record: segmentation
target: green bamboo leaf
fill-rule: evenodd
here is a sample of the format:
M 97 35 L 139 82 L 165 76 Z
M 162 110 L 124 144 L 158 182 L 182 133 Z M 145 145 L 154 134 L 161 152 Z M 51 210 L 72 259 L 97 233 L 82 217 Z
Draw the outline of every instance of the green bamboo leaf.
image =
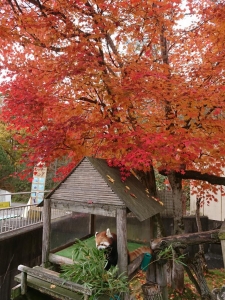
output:
M 66 280 L 69 280 L 83 285 L 93 290 L 93 294 L 89 299 L 97 299 L 99 296 L 104 294 L 113 297 L 114 294 L 118 294 L 121 292 L 126 292 L 129 290 L 128 285 L 128 281 L 127 277 L 123 274 L 118 275 L 118 267 L 111 267 L 109 271 L 106 271 L 104 268 L 106 261 L 104 251 L 99 251 L 98 249 L 89 247 L 85 242 L 77 240 L 76 243 L 77 247 L 73 250 L 73 259 L 76 259 L 76 264 L 70 265 L 62 265 L 62 272 L 60 276 Z

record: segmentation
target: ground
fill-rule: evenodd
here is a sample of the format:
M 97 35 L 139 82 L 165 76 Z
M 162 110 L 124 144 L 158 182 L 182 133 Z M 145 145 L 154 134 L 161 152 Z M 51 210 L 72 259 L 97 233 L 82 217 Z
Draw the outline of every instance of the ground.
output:
M 182 295 L 172 290 L 169 286 L 169 299 L 178 300 L 186 300 L 191 299 L 200 300 L 201 298 L 196 291 L 195 287 L 189 279 L 187 275 L 185 273 L 185 289 Z M 225 269 L 216 269 L 212 270 L 209 270 L 209 273 L 205 275 L 210 291 L 215 288 L 221 288 L 224 284 L 225 286 Z M 141 285 L 145 283 L 145 273 L 141 271 L 139 271 L 135 277 L 131 282 L 130 286 L 132 291 L 133 299 L 144 300 L 143 295 L 141 289 Z

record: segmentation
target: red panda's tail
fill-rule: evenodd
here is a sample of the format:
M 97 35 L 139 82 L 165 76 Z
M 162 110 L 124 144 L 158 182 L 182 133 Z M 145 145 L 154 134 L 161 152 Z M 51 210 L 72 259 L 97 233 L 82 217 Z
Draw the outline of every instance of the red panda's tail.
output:
M 143 246 L 139 248 L 138 248 L 131 252 L 128 252 L 129 259 L 129 263 L 133 261 L 140 255 L 143 253 L 148 253 L 152 254 L 152 252 L 153 252 L 151 248 L 147 246 Z

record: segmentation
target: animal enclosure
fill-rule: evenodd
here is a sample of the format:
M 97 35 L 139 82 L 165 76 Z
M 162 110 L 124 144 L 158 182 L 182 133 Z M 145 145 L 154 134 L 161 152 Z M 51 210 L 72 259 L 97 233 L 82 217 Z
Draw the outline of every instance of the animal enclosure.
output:
M 140 222 L 148 219 L 154 215 L 163 211 L 163 204 L 150 196 L 144 187 L 136 177 L 132 175 L 124 182 L 121 181 L 120 173 L 118 169 L 109 167 L 105 160 L 85 157 L 71 172 L 44 200 L 43 215 L 43 234 L 42 257 L 42 266 L 44 269 L 38 272 L 28 269 L 24 266 L 18 267 L 21 272 L 21 289 L 22 293 L 26 293 L 26 285 L 29 284 L 28 275 L 32 277 L 39 278 L 39 277 L 46 278 L 47 268 L 52 264 L 70 263 L 70 259 L 54 254 L 50 252 L 51 213 L 51 209 L 58 209 L 75 212 L 89 214 L 88 234 L 93 235 L 96 230 L 95 225 L 95 215 L 110 217 L 114 217 L 116 221 L 117 244 L 119 273 L 132 273 L 142 263 L 143 255 L 136 259 L 128 269 L 127 254 L 127 214 L 132 213 Z M 52 283 L 57 285 L 57 278 Z M 54 274 L 55 277 L 59 276 Z

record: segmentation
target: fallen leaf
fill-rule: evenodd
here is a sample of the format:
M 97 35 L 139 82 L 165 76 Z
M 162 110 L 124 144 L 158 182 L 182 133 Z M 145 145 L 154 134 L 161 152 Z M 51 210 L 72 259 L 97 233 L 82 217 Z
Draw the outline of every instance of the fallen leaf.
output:
M 112 176 L 107 175 L 109 181 L 113 183 L 116 181 L 111 177 Z
M 135 194 L 131 193 L 130 194 L 131 196 L 135 198 L 137 198 Z
M 56 285 L 52 285 L 54 284 L 50 285 L 50 287 L 51 289 L 56 288 Z

